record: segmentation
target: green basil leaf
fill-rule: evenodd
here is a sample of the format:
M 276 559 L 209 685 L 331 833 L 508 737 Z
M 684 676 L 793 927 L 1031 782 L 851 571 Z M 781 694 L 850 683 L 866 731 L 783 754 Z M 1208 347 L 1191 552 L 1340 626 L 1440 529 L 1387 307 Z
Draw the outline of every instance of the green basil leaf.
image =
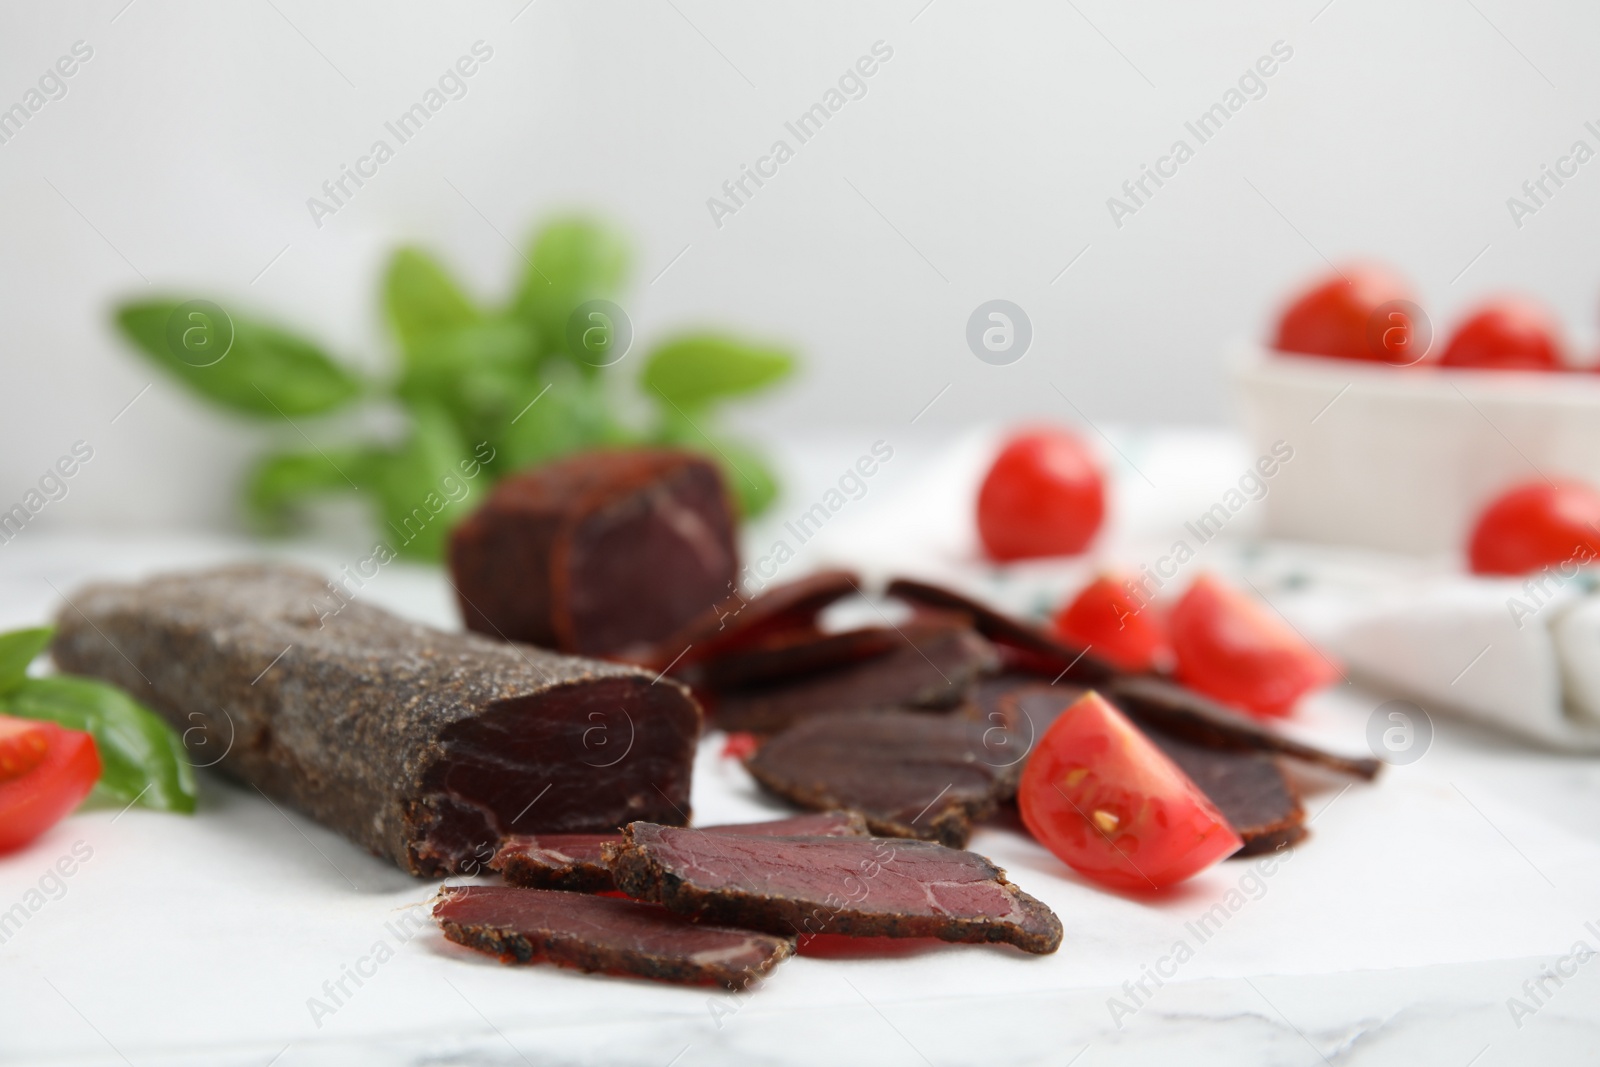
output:
M 152 361 L 199 395 L 238 413 L 267 418 L 290 417 L 323 413 L 350 402 L 362 392 L 361 381 L 310 342 L 277 328 L 229 313 L 212 303 L 201 301 L 151 300 L 122 305 L 115 318 L 123 334 Z
M 244 500 L 249 517 L 262 532 L 282 534 L 292 529 L 294 509 L 313 496 L 357 491 L 365 486 L 373 453 L 369 448 L 330 448 L 320 450 L 280 452 L 263 457 L 254 464 L 247 476 L 244 489 Z
M 441 264 L 428 253 L 415 247 L 405 247 L 395 251 L 384 279 L 384 304 L 390 322 L 408 359 L 418 347 L 437 334 L 471 325 L 480 318 L 478 310 Z
M 716 400 L 765 388 L 790 374 L 795 366 L 793 356 L 781 349 L 755 345 L 717 334 L 702 333 L 682 336 L 657 347 L 647 360 L 640 381 L 646 390 L 685 412 L 693 412 Z
M 399 450 L 373 456 L 372 471 L 386 528 L 385 535 L 399 555 L 421 560 L 440 561 L 450 529 L 471 511 L 476 472 L 494 456 L 487 444 L 468 448 L 449 415 L 441 407 L 423 404 L 412 407 L 413 426 L 411 436 Z
M 193 813 L 197 796 L 192 766 L 180 738 L 165 720 L 116 687 L 91 679 L 72 676 L 31 677 L 3 700 L 7 712 L 20 717 L 53 722 L 67 728 L 89 732 L 94 738 L 103 767 L 99 787 L 122 804 L 139 800 L 140 806 L 166 811 Z
M 613 420 L 602 379 L 582 376 L 574 368 L 551 364 L 545 385 L 529 386 L 517 397 L 522 401 L 496 436 L 503 471 L 513 471 L 585 449 L 626 443 L 629 435 Z
M 539 350 L 536 332 L 525 322 L 507 318 L 495 318 L 438 332 L 419 343 L 409 356 L 407 369 L 398 387 L 401 398 L 409 404 L 440 405 L 450 413 L 464 434 L 472 434 L 478 427 L 499 423 L 516 415 L 518 397 L 535 381 Z
M 54 630 L 51 626 L 11 631 L 0 635 L 0 695 L 13 691 L 25 680 L 27 669 L 34 659 L 48 646 L 54 635 Z
M 594 220 L 576 217 L 549 222 L 535 237 L 529 262 L 515 298 L 516 309 L 537 329 L 543 352 L 571 355 L 566 337 L 567 321 L 575 309 L 587 300 L 613 296 L 622 288 L 628 273 L 630 257 L 626 240 L 621 234 Z M 594 370 L 585 362 L 585 372 Z

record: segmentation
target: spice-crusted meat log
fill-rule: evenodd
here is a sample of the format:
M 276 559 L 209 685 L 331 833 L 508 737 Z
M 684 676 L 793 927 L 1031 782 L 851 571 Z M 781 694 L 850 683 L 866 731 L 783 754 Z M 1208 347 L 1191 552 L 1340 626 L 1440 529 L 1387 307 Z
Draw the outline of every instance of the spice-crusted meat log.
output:
M 794 952 L 792 940 L 743 929 L 728 929 L 692 922 L 659 907 L 630 900 L 548 890 L 486 886 L 444 888 L 432 912 L 448 940 L 498 956 L 504 962 L 549 962 L 586 971 L 636 976 L 681 983 L 720 983 L 734 989 L 744 989 Z
M 956 848 L 967 843 L 973 822 L 988 815 L 1015 792 L 1023 755 L 1006 731 L 982 726 L 963 717 L 912 712 L 857 713 L 843 712 L 813 716 L 764 743 L 746 763 L 747 770 L 768 790 L 800 806 L 815 809 L 843 809 L 861 812 L 873 832 L 898 837 L 931 839 Z
M 955 942 L 1003 942 L 1036 954 L 1056 951 L 1062 939 L 1062 923 L 1048 907 L 1008 882 L 1003 871 L 982 856 L 923 841 L 892 838 L 750 836 L 636 823 L 627 828 L 625 844 L 607 848 L 619 888 L 633 897 L 660 902 L 672 911 L 706 921 L 793 935 L 831 933 L 853 936 L 932 937 Z
M 717 468 L 700 456 L 682 451 L 632 449 L 587 452 L 545 464 L 501 481 L 484 504 L 452 532 L 448 556 L 466 627 L 496 637 L 587 655 L 624 656 L 654 647 L 727 595 L 739 571 L 732 506 Z
M 621 843 L 624 837 L 620 834 L 580 834 L 516 835 L 506 840 L 489 865 L 500 871 L 507 882 L 517 886 L 587 892 L 598 892 L 615 888 L 611 871 L 604 857 L 604 845 Z M 766 835 L 867 836 L 868 826 L 858 813 L 828 812 L 767 821 L 707 827 L 721 832 Z
M 163 713 L 196 747 L 197 758 L 225 771 L 292 805 L 418 876 L 475 869 L 509 833 L 612 831 L 637 818 L 679 823 L 688 809 L 692 761 L 700 723 L 699 708 L 678 684 L 632 669 L 425 627 L 356 601 L 331 611 L 329 587 L 317 574 L 295 568 L 249 565 L 83 589 L 61 613 L 53 655 L 63 669 L 112 681 Z

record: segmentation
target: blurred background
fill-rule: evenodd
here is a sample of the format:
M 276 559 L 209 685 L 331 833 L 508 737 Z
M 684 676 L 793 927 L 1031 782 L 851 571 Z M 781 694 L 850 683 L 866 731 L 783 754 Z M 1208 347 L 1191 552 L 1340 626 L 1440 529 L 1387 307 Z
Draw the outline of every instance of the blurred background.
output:
M 296 431 L 218 415 L 137 357 L 109 324 L 114 302 L 164 294 L 205 295 L 318 338 L 340 359 L 378 371 L 396 355 L 375 294 L 388 256 L 401 243 L 425 244 L 483 300 L 505 298 L 538 222 L 574 208 L 608 219 L 632 237 L 633 276 L 624 301 L 639 338 L 708 322 L 790 346 L 803 361 L 793 382 L 729 413 L 746 436 L 775 438 L 834 427 L 902 426 L 902 436 L 1030 416 L 1111 426 L 1227 424 L 1234 410 L 1221 353 L 1229 339 L 1263 336 L 1281 300 L 1332 262 L 1378 256 L 1410 277 L 1437 323 L 1487 294 L 1508 288 L 1536 293 L 1560 314 L 1581 359 L 1593 350 L 1600 253 L 1591 238 L 1600 203 L 1600 162 L 1585 165 L 1533 214 L 1515 219 L 1506 202 L 1587 132 L 1600 79 L 1588 57 L 1600 10 L 1582 4 L 1464 0 L 1110 4 L 1101 1 L 984 5 L 947 0 L 773 6 L 692 0 L 626 5 L 517 0 L 452 6 L 275 0 L 225 5 L 116 0 L 0 7 L 0 108 L 20 102 L 62 56 L 93 52 L 0 146 L 0 292 L 6 352 L 0 364 L 0 500 L 16 501 L 76 439 L 91 442 L 96 458 L 36 523 L 59 529 L 237 525 L 238 472 L 267 443 L 293 443 Z M 1034 329 L 1027 356 L 1006 367 L 979 362 L 964 339 L 972 309 L 995 297 L 1020 305 Z M 385 129 L 475 47 L 490 56 L 413 138 L 400 145 Z M 334 212 L 316 217 L 307 204 L 382 137 L 398 150 Z M 786 129 L 876 49 L 877 70 L 804 144 Z M 1269 55 L 1277 68 L 1203 144 L 1187 128 Z M 707 204 L 782 138 L 795 152 L 730 214 Z M 1195 150 L 1173 176 L 1134 199 L 1123 189 L 1183 138 Z

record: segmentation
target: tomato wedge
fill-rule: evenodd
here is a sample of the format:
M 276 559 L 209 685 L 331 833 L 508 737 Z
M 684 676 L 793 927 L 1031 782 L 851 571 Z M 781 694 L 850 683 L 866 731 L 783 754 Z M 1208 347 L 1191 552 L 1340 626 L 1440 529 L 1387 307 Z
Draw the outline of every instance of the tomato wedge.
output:
M 22 768 L 9 777 L 0 776 L 0 853 L 29 843 L 72 811 L 88 794 L 100 776 L 101 764 L 92 736 L 85 732 L 66 729 L 49 722 L 38 722 L 0 715 L 0 753 L 19 751 L 30 753 L 23 762 L 13 762 L 10 766 Z M 30 767 L 23 764 L 37 756 Z
M 1183 881 L 1237 851 L 1243 842 L 1208 797 L 1163 753 L 1112 705 L 1091 691 L 1066 710 L 1041 737 L 1024 770 L 1017 798 L 1024 824 L 1037 840 L 1078 873 L 1109 888 L 1132 892 L 1158 890 Z
M 1472 533 L 1468 552 L 1473 574 L 1519 576 L 1537 571 L 1547 566 L 1576 567 L 1600 560 L 1600 492 L 1584 483 L 1568 480 L 1549 482 L 1538 480 L 1516 486 L 1495 499 L 1481 514 Z
M 1179 680 L 1220 701 L 1261 716 L 1286 716 L 1302 695 L 1336 680 L 1340 673 L 1327 659 L 1282 620 L 1253 599 L 1208 575 L 1200 576 L 1174 607 L 1168 619 Z
M 1172 653 L 1161 611 L 1154 605 L 1142 604 L 1129 592 L 1119 576 L 1102 575 L 1090 583 L 1055 615 L 1052 628 L 1066 641 L 1081 648 L 1092 648 L 1094 653 L 1124 671 L 1136 672 L 1171 669 Z
M 1105 482 L 1095 455 L 1077 436 L 1060 429 L 1046 428 L 1019 433 L 1005 445 L 985 477 L 977 500 L 977 524 L 983 546 L 990 557 L 1003 562 L 1027 558 L 1077 554 L 1085 549 L 1100 528 L 1105 512 Z

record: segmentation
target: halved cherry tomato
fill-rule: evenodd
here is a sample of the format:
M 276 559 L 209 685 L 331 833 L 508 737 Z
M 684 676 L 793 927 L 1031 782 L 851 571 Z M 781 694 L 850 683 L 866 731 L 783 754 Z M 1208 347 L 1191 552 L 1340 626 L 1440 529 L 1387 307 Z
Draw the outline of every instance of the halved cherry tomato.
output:
M 1065 711 L 1042 736 L 1024 769 L 1017 798 L 1024 823 L 1036 839 L 1075 871 L 1103 885 L 1126 891 L 1150 891 L 1179 883 L 1238 850 L 1243 842 L 1209 798 L 1162 752 L 1098 693 L 1088 692 Z
M 0 717 L 0 783 L 19 777 L 38 766 L 48 753 L 48 735 L 39 722 L 8 717 Z
M 1541 480 L 1518 485 L 1495 499 L 1479 516 L 1468 545 L 1472 573 L 1491 575 L 1521 575 L 1563 564 L 1583 565 L 1600 559 L 1600 493 L 1586 484 L 1568 479 L 1552 483 Z
M 1396 317 L 1377 315 L 1384 304 L 1412 301 L 1410 288 L 1387 270 L 1373 266 L 1353 265 L 1303 293 L 1283 313 L 1274 342 L 1275 349 L 1285 352 L 1407 365 L 1417 361 L 1421 354 L 1408 350 L 1417 341 L 1411 314 L 1403 309 L 1393 309 Z
M 1117 576 L 1102 575 L 1090 583 L 1056 614 L 1053 620 L 1054 631 L 1068 642 L 1080 647 L 1093 649 L 1094 654 L 1125 671 L 1170 670 L 1172 652 L 1161 610 L 1153 604 L 1143 604 L 1131 594 Z
M 1486 369 L 1557 371 L 1564 369 L 1565 363 L 1559 328 L 1552 316 L 1537 304 L 1514 298 L 1502 298 L 1484 304 L 1457 328 L 1438 361 L 1443 366 Z
M 1339 670 L 1286 623 L 1257 601 L 1208 575 L 1201 575 L 1179 600 L 1168 617 L 1179 680 L 1220 701 L 1262 716 L 1286 716 L 1298 698 L 1339 678 Z
M 755 734 L 749 732 L 735 731 L 727 734 L 721 753 L 721 757 L 739 760 L 745 760 L 752 756 L 760 746 L 759 740 Z
M 1010 440 L 993 463 L 981 487 L 977 504 L 977 523 L 982 542 L 990 557 L 1001 561 L 1079 553 L 1089 544 L 1101 525 L 1105 509 L 1104 480 L 1094 453 L 1075 435 L 1059 429 L 1047 428 L 1023 432 Z
M 100 776 L 101 764 L 93 739 L 89 733 L 66 729 L 55 724 L 0 716 L 0 746 L 18 744 L 32 752 L 42 740 L 44 753 L 32 766 L 0 782 L 0 853 L 27 844 L 66 816 L 86 797 Z

